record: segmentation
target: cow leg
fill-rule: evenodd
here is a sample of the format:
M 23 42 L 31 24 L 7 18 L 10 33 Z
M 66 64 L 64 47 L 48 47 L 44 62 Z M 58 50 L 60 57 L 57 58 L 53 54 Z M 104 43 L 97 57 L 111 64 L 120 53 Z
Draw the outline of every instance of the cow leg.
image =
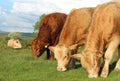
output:
M 118 59 L 117 63 L 115 67 L 115 70 L 120 70 L 120 44 L 118 47 Z
M 46 51 L 47 49 L 47 59 L 52 60 L 54 59 L 54 55 L 52 51 L 50 54 L 50 51 L 47 47 Z
M 51 52 L 49 59 L 52 60 L 54 59 L 54 54 L 55 53 Z
M 69 61 L 68 69 L 74 69 L 75 68 L 75 64 L 76 60 L 77 59 L 71 58 L 70 63 Z M 73 54 L 77 53 L 77 49 L 75 50 L 73 50 L 72 53 Z
M 76 61 L 73 57 L 70 61 L 69 66 L 68 64 L 68 69 L 74 69 L 75 67 L 75 61 Z
M 101 77 L 105 77 L 104 78 L 108 76 L 109 70 L 109 64 L 113 56 L 113 55 L 119 44 L 119 38 L 118 37 L 114 37 L 114 39 L 110 42 L 108 47 L 105 53 L 105 58 L 104 56 L 105 62 L 104 66 L 102 70 Z
M 47 48 L 46 47 L 47 53 L 47 61 L 50 57 L 50 50 Z

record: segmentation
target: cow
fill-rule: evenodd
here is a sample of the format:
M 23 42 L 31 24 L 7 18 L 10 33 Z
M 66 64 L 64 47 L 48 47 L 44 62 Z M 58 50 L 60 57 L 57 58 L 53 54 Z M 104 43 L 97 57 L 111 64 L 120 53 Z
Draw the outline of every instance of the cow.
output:
M 59 37 L 60 34 L 64 24 L 66 20 L 67 15 L 64 13 L 54 12 L 56 13 L 51 13 L 45 16 L 42 20 L 39 28 L 39 32 L 37 38 L 32 41 L 30 45 L 32 50 L 32 53 L 34 57 L 40 57 L 46 49 L 47 52 L 47 59 L 53 59 L 54 57 L 52 53 L 50 55 L 50 50 L 46 47 L 51 46 L 53 46 L 57 44 Z
M 88 77 L 90 78 L 94 78 L 98 77 L 99 71 L 100 73 L 101 57 L 104 57 L 104 62 L 105 62 L 100 75 L 101 77 L 106 78 L 108 76 L 109 70 L 109 64 L 113 56 L 116 49 L 119 48 L 118 62 L 117 63 L 115 69 L 120 70 L 120 47 L 119 47 L 120 41 L 120 3 L 116 2 L 108 2 L 110 3 L 105 3 L 97 6 L 94 12 L 92 21 L 90 26 L 90 30 L 89 31 L 85 48 L 82 52 L 83 53 L 76 54 L 72 56 L 75 58 L 79 57 L 81 61 L 82 66 L 86 69 L 88 73 Z
M 67 69 L 71 69 L 75 68 L 75 59 L 71 59 L 71 55 L 77 52 L 77 49 L 81 46 L 85 44 L 86 38 L 88 32 L 89 26 L 91 22 L 92 16 L 92 14 L 94 10 L 94 8 L 81 8 L 77 9 L 72 9 L 69 14 L 67 18 L 62 31 L 57 45 L 55 46 L 49 46 L 49 49 L 53 52 L 58 63 L 57 70 L 60 71 L 66 71 Z
M 19 40 L 20 39 L 12 39 L 8 40 L 7 46 L 13 48 L 22 48 L 22 46 Z

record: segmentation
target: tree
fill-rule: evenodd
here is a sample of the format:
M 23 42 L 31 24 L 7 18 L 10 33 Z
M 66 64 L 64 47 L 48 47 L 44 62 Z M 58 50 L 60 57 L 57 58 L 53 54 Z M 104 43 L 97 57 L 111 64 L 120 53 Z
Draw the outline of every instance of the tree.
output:
M 18 32 L 10 32 L 8 35 L 9 38 L 14 39 L 21 39 L 22 37 L 22 35 Z
M 44 16 L 45 16 L 47 15 L 43 14 L 39 17 L 39 20 L 35 22 L 34 26 L 33 24 L 34 29 L 33 36 L 34 37 L 36 38 L 38 33 L 41 22 L 41 20 L 42 20 Z

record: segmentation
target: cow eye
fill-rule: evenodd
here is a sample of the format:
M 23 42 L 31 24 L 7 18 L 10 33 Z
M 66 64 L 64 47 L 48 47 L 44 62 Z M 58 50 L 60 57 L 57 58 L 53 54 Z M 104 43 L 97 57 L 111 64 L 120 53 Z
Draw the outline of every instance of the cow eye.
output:
M 63 59 L 67 58 L 67 56 L 63 56 L 65 57 Z
M 18 41 L 15 42 L 18 43 Z

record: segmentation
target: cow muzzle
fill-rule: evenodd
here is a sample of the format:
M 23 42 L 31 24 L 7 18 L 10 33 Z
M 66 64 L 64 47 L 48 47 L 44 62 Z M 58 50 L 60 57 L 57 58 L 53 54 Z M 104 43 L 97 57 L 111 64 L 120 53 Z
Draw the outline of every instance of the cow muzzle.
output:
M 68 68 L 58 66 L 57 69 L 57 71 L 62 71 L 60 72 L 65 71 L 68 70 L 66 69 Z
M 98 74 L 89 74 L 88 77 L 91 78 L 97 78 L 98 76 Z

